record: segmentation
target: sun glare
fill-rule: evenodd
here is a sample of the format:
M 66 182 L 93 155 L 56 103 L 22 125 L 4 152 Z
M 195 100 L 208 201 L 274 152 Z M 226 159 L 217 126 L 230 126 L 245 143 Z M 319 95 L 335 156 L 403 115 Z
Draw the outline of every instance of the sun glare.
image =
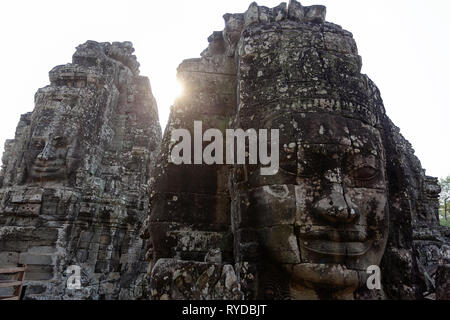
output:
M 183 93 L 184 89 L 182 83 L 178 80 L 176 80 L 175 83 L 174 90 L 175 98 L 176 98 L 180 97 Z
M 167 77 L 162 79 L 163 81 L 160 80 L 159 82 L 155 80 L 155 83 L 153 89 L 156 98 L 158 102 L 159 112 L 159 116 L 162 127 L 164 128 L 169 118 L 170 114 L 171 106 L 173 106 L 177 99 L 183 95 L 184 89 L 183 84 L 175 78 Z

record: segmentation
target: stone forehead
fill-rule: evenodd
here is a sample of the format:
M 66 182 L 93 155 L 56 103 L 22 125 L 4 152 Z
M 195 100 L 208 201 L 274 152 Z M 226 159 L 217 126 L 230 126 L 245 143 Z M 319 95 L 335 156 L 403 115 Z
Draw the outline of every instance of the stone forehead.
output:
M 44 107 L 40 109 L 36 109 L 32 117 L 31 124 L 31 131 L 37 133 L 50 132 L 54 131 L 63 132 L 69 132 L 73 130 L 73 128 L 80 128 L 83 123 L 83 117 L 79 114 L 75 112 L 70 112 L 70 110 L 66 110 L 65 107 L 59 105 L 59 103 L 56 103 L 56 106 Z
M 31 118 L 31 124 L 30 129 L 32 137 L 47 137 L 51 134 L 53 136 L 63 136 L 69 139 L 78 136 L 85 136 L 92 128 L 88 119 L 94 116 L 94 112 L 89 110 L 93 108 L 92 103 L 86 102 L 81 96 L 73 95 L 69 95 L 61 99 L 52 100 L 51 97 L 55 97 L 52 93 L 44 95 L 42 101 L 37 103 Z M 96 125 L 101 125 L 101 122 Z
M 80 132 L 82 127 L 78 124 L 72 123 L 68 125 L 61 121 L 56 121 L 52 123 L 47 123 L 50 125 L 45 125 L 45 123 L 32 127 L 31 131 L 32 133 L 32 137 L 41 137 L 45 138 L 51 136 L 55 137 L 58 136 L 63 136 L 66 138 L 74 138 L 80 135 Z
M 368 125 L 359 119 L 346 118 L 338 114 L 311 112 L 309 113 L 287 113 L 264 121 L 260 129 L 279 129 L 280 145 L 293 143 L 300 144 L 340 144 L 344 146 L 363 147 L 374 147 L 381 144 L 381 134 L 378 128 Z

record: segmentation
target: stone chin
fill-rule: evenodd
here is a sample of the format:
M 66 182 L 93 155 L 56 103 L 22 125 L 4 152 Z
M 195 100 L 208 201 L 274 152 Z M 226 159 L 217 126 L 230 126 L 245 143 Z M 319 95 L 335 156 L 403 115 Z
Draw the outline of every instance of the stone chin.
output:
M 330 295 L 329 298 L 336 298 L 338 297 L 351 299 L 354 291 L 362 284 L 364 278 L 362 271 L 350 269 L 341 264 L 328 264 L 306 263 L 293 265 L 291 271 L 291 277 L 290 290 L 293 297 L 300 292 L 305 295 L 309 289 L 317 295 L 320 295 L 322 290 Z M 348 293 L 347 297 L 341 295 L 343 293 Z

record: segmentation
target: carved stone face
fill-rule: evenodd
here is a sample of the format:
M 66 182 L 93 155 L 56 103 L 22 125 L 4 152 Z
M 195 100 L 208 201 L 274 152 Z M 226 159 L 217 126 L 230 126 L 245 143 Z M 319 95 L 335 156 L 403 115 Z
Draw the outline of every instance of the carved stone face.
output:
M 68 137 L 56 135 L 50 135 L 46 136 L 33 136 L 31 141 L 29 153 L 31 155 L 28 168 L 29 180 L 48 181 L 53 180 L 66 179 L 69 172 L 73 171 L 74 165 L 78 159 L 73 157 L 68 156 L 69 147 L 77 143 L 73 140 L 68 143 Z
M 257 170 L 248 169 L 250 190 L 245 201 L 241 201 L 242 226 L 251 226 L 257 229 L 259 243 L 271 259 L 271 263 L 279 267 L 287 275 L 291 297 L 305 298 L 304 292 L 310 290 L 319 297 L 321 291 L 352 293 L 363 281 L 359 280 L 370 265 L 379 265 L 384 251 L 388 233 L 387 191 L 385 176 L 385 155 L 379 130 L 362 122 L 331 114 L 309 113 L 282 116 L 268 122 L 268 128 L 285 128 L 280 131 L 280 170 L 276 176 L 260 177 Z
M 25 158 L 27 169 L 26 182 L 51 182 L 67 180 L 69 174 L 73 172 L 79 163 L 80 159 L 78 136 L 80 133 L 80 126 L 66 114 L 61 106 L 54 106 L 50 107 L 46 106 L 39 110 L 37 115 L 32 122 L 31 129 L 31 136 L 28 149 L 25 153 Z

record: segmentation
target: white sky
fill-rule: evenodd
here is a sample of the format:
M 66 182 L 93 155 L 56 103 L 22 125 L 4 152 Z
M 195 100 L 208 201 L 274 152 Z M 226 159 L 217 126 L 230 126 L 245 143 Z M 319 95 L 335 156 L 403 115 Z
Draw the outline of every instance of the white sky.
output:
M 99 1 L 49 1 L 0 1 L 0 29 L 1 35 L 0 68 L 1 72 L 0 83 L 1 110 L 0 125 L 0 152 L 3 153 L 3 141 L 13 137 L 20 114 L 33 110 L 35 92 L 48 84 L 48 73 L 54 66 L 70 62 L 76 46 L 88 40 L 103 41 L 132 41 L 141 67 L 141 74 L 149 77 L 158 103 L 161 124 L 164 129 L 174 96 L 176 69 L 183 59 L 198 57 L 201 51 L 207 47 L 207 37 L 214 31 L 222 30 L 224 26 L 222 16 L 226 13 L 245 12 L 251 0 L 243 0 Z M 450 31 L 450 0 L 324 0 L 310 1 L 301 1 L 303 5 L 322 4 L 327 6 L 327 20 L 338 24 L 353 33 L 363 60 L 363 72 L 369 75 L 380 89 L 388 115 L 412 144 L 428 175 L 443 177 L 450 174 L 450 108 L 448 100 L 450 89 L 449 35 Z M 273 7 L 282 2 L 266 0 L 257 4 Z

